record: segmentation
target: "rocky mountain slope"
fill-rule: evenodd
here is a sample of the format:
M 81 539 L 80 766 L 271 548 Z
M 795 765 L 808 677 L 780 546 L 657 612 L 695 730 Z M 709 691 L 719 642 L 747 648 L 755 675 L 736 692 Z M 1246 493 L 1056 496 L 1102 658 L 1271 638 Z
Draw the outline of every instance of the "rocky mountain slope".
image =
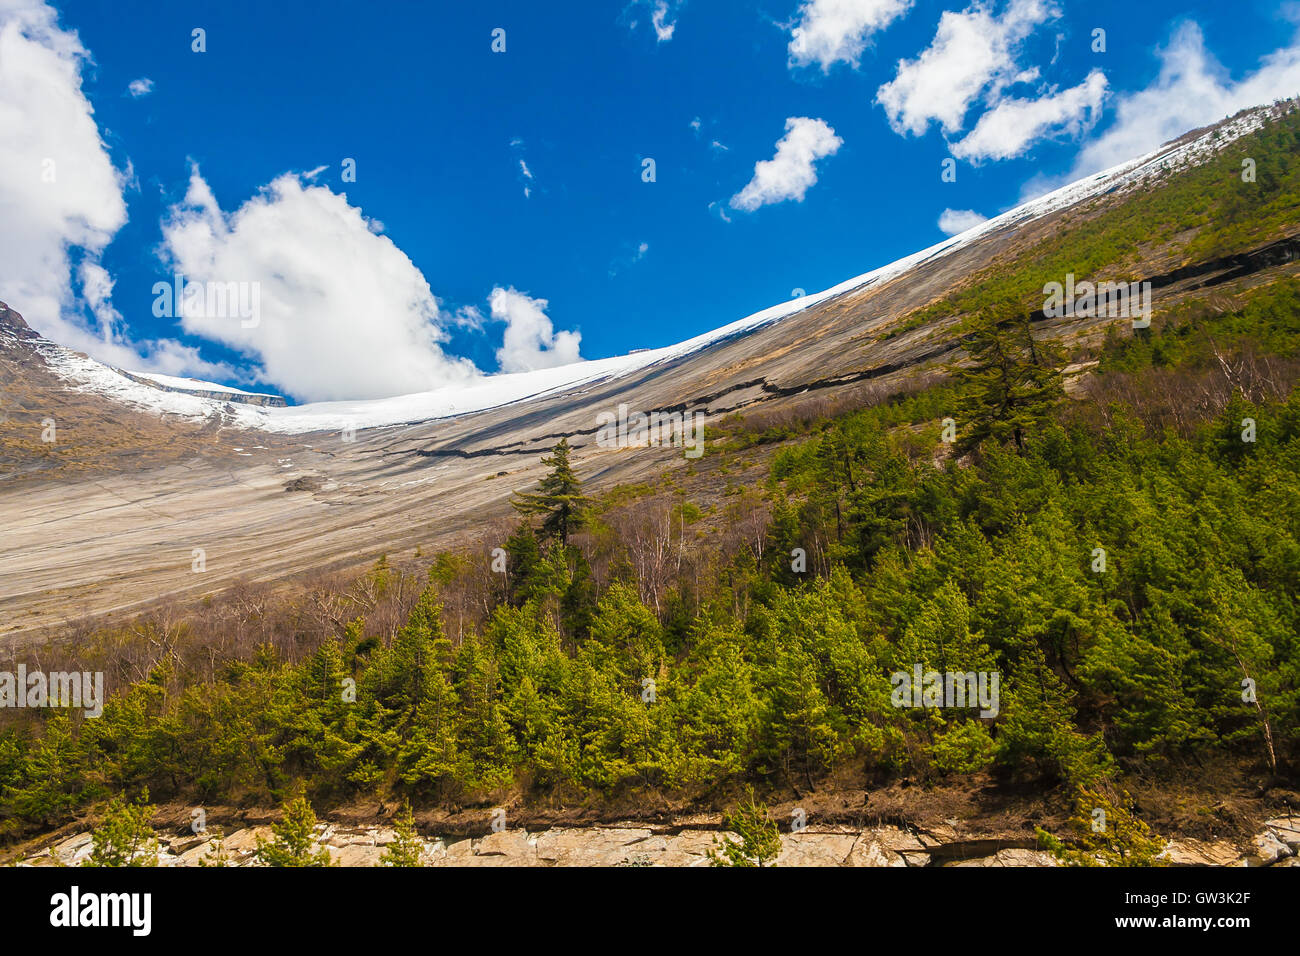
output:
M 960 236 L 824 292 L 778 306 L 677 346 L 521 376 L 491 377 L 476 389 L 370 402 L 281 407 L 165 389 L 121 374 L 39 337 L 6 307 L 0 320 L 0 634 L 13 647 L 45 639 L 74 617 L 135 612 L 157 602 L 194 599 L 241 580 L 280 581 L 313 569 L 358 565 L 382 554 L 479 540 L 485 548 L 497 545 L 495 523 L 509 515 L 509 493 L 531 485 L 541 473 L 539 458 L 562 434 L 570 438 L 578 471 L 598 490 L 688 465 L 679 448 L 617 449 L 596 444 L 598 415 L 618 409 L 703 411 L 714 425 L 730 411 L 781 413 L 814 402 L 858 403 L 908 387 L 960 357 L 959 311 L 924 312 L 999 271 L 1029 269 L 1042 245 L 1122 214 L 1127 204 L 1214 157 L 1269 121 L 1276 107 L 1250 111 L 1208 130 L 1195 131 L 1153 153 L 1019 207 Z M 1259 236 L 1228 254 L 1196 255 L 1193 232 L 1145 246 L 1121 279 L 1151 280 L 1157 311 L 1297 273 L 1297 237 L 1285 231 Z M 1079 316 L 1039 317 L 1042 332 L 1077 343 L 1096 341 L 1110 325 L 1128 326 L 1131 320 Z M 1043 283 L 1064 278 L 1044 270 Z

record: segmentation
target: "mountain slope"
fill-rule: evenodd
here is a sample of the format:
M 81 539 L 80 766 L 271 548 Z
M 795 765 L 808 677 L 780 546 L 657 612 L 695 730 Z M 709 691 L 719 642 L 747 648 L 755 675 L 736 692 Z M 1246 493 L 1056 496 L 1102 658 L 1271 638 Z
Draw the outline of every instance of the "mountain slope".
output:
M 365 402 L 267 408 L 159 390 L 37 337 L 13 318 L 0 322 L 0 389 L 16 408 L 0 426 L 0 459 L 8 468 L 0 487 L 0 605 L 10 640 L 33 640 L 71 617 L 139 609 L 152 602 L 193 598 L 244 579 L 278 581 L 309 570 L 358 564 L 386 551 L 438 548 L 475 538 L 494 548 L 509 517 L 509 493 L 537 480 L 540 456 L 561 434 L 571 437 L 578 471 L 597 488 L 646 480 L 667 468 L 687 465 L 679 448 L 603 449 L 594 440 L 599 415 L 626 404 L 634 410 L 685 409 L 707 412 L 711 427 L 730 410 L 784 413 L 810 402 L 866 403 L 934 375 L 962 353 L 956 327 L 966 307 L 999 283 L 1020 282 L 1020 294 L 1064 277 L 1049 261 L 1063 261 L 1084 277 L 1152 280 L 1157 312 L 1295 272 L 1296 244 L 1286 222 L 1235 234 L 1229 247 L 1196 251 L 1215 223 L 1185 229 L 1177 215 L 1163 221 L 1158 200 L 1229 201 L 1236 186 L 1219 171 L 1239 164 L 1223 151 L 1283 120 L 1286 107 L 1256 109 L 1022 206 L 963 234 L 819 294 L 779 305 L 676 346 L 522 375 L 489 377 L 471 389 Z M 1075 316 L 1039 321 L 1044 331 L 1084 346 L 1121 320 Z M 1169 234 L 1134 238 L 1129 251 L 1098 259 L 1088 251 L 1130 231 L 1135 210 Z M 55 443 L 39 440 L 44 419 L 58 423 Z

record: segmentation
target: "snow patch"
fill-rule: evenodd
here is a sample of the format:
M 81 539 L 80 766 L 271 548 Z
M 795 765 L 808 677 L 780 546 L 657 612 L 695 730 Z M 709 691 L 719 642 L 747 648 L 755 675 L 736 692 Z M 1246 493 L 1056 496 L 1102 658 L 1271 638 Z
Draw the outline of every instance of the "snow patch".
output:
M 281 407 L 235 404 L 142 385 L 83 355 L 49 342 L 39 346 L 51 368 L 77 387 L 102 394 L 137 407 L 196 420 L 219 416 L 232 425 L 286 434 L 376 428 L 419 423 L 517 403 L 621 377 L 694 353 L 727 339 L 773 324 L 836 296 L 874 284 L 883 285 L 918 266 L 1009 227 L 1032 221 L 1112 190 L 1131 189 L 1164 172 L 1193 164 L 1263 125 L 1271 108 L 1263 106 L 1178 146 L 1165 145 L 1141 157 L 1054 190 L 918 252 L 814 294 L 787 301 L 675 345 L 533 371 L 488 376 L 474 383 L 382 399 L 323 402 Z M 172 387 L 252 395 L 235 388 L 158 374 L 130 373 Z

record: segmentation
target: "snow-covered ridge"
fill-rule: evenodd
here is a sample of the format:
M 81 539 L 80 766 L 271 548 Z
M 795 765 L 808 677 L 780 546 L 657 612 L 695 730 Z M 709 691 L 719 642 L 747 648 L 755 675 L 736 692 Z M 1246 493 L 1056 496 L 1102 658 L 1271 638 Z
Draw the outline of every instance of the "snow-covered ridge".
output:
M 129 372 L 130 375 L 152 381 L 163 387 L 180 391 L 214 391 L 248 396 L 277 397 L 269 393 L 256 393 L 230 386 L 225 386 L 192 378 L 185 378 L 158 373 L 136 372 Z
M 216 401 L 265 406 L 283 406 L 288 404 L 283 397 L 272 393 L 259 393 L 191 378 L 184 378 L 157 373 L 132 372 L 114 369 L 118 373 L 130 380 L 141 384 L 152 385 L 163 391 L 178 392 Z
M 1001 230 L 1037 219 L 1108 191 L 1132 188 L 1168 170 L 1196 164 L 1238 138 L 1263 126 L 1270 114 L 1270 107 L 1259 107 L 1178 146 L 1165 145 L 1143 156 L 1049 192 L 930 247 L 818 293 L 782 303 L 672 346 L 528 372 L 486 376 L 472 384 L 382 399 L 324 402 L 285 407 L 263 407 L 186 394 L 195 391 L 258 395 L 225 386 L 147 373 L 130 373 L 182 391 L 168 391 L 135 381 L 81 354 L 47 342 L 40 347 L 50 368 L 77 387 L 92 390 L 140 408 L 197 419 L 223 414 L 233 425 L 281 433 L 300 433 L 383 427 L 422 422 L 502 406 L 625 376 L 661 362 L 676 359 L 732 337 L 753 332 L 834 297 L 872 284 L 881 285 L 923 264 Z

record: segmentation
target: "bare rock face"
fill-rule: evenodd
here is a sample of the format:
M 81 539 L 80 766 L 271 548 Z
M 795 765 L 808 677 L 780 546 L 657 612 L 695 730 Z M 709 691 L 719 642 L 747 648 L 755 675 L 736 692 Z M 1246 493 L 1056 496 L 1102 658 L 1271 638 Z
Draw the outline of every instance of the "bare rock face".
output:
M 646 860 L 667 850 L 667 842 L 659 843 L 650 848 L 644 844 L 654 836 L 649 828 L 610 828 L 580 835 L 574 831 L 551 829 L 542 834 L 536 839 L 535 851 L 539 861 L 546 865 L 575 866 L 627 865 L 640 860 L 633 860 L 634 853 L 639 850 Z
M 324 483 L 320 477 L 316 476 L 304 475 L 287 482 L 284 486 L 285 492 L 315 492 L 321 489 Z
M 1171 841 L 1158 857 L 1169 865 L 1176 866 L 1244 866 L 1244 858 L 1241 850 L 1228 841 L 1209 842 L 1191 839 Z
M 919 850 L 919 842 L 904 831 L 885 831 L 877 830 L 865 832 L 859 835 L 852 848 L 846 861 L 846 865 L 865 867 L 907 867 L 909 863 L 902 854 L 903 848 L 914 852 Z
M 710 865 L 710 853 L 720 841 L 736 835 L 724 831 L 700 828 L 669 830 L 632 826 L 557 827 L 536 833 L 511 828 L 479 837 L 424 838 L 423 865 L 438 867 L 606 867 L 629 866 L 686 867 Z M 860 830 L 808 830 L 782 834 L 777 867 L 906 867 L 910 866 L 1005 867 L 1054 867 L 1062 865 L 1049 852 L 1013 845 L 1016 839 L 964 836 L 956 826 L 942 831 L 951 841 L 942 843 L 939 830 L 915 833 L 894 826 Z M 1177 866 L 1300 866 L 1295 847 L 1300 841 L 1300 832 L 1291 820 L 1271 820 L 1249 846 L 1237 846 L 1227 841 L 1172 840 L 1162 853 L 1165 863 Z M 396 839 L 396 831 L 385 825 L 343 826 L 325 823 L 317 825 L 315 847 L 327 849 L 334 866 L 381 866 L 386 847 Z M 19 859 L 17 866 L 77 866 L 88 858 L 94 846 L 91 832 L 81 832 L 56 839 Z M 215 834 L 159 834 L 159 865 L 189 867 L 211 860 Z M 235 829 L 224 838 L 224 852 L 229 866 L 261 866 L 255 855 L 258 840 L 272 837 L 270 826 Z
M 1020 849 L 1002 849 L 992 856 L 959 861 L 949 865 L 957 867 L 1055 867 L 1061 864 L 1048 852 Z
M 776 866 L 848 866 L 848 861 L 859 836 L 854 833 L 816 833 L 805 830 L 799 833 L 782 834 L 782 851 L 776 861 Z
M 332 863 L 337 866 L 350 867 L 373 867 L 379 865 L 381 856 L 384 852 L 383 848 L 375 846 L 355 845 L 350 845 L 342 848 L 328 847 Z
M 35 339 L 41 337 L 29 327 L 21 315 L 7 306 L 4 302 L 0 302 L 0 329 L 19 339 Z
M 1292 854 L 1300 853 L 1300 819 L 1279 818 L 1267 821 L 1266 827 L 1278 840 L 1287 845 Z
M 218 401 L 267 407 L 286 407 L 288 403 L 284 398 L 278 395 L 262 393 L 234 392 L 225 390 L 216 390 L 202 387 L 204 383 L 195 380 L 194 387 L 178 387 L 162 383 L 150 378 L 120 369 L 115 369 L 119 374 L 136 383 L 163 391 L 175 392 Z

